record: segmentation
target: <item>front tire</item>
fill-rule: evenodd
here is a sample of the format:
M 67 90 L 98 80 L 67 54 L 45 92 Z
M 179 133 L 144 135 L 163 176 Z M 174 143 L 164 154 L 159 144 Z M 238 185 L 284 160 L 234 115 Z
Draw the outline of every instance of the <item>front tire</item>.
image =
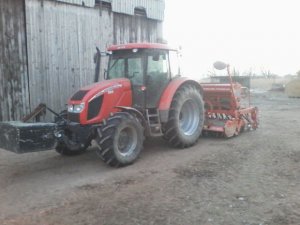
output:
M 169 118 L 168 122 L 164 125 L 164 137 L 173 147 L 184 148 L 194 145 L 197 141 L 201 134 L 204 122 L 204 106 L 203 102 L 202 97 L 199 91 L 195 86 L 191 85 L 184 85 L 177 91 L 172 101 L 171 106 L 169 113 Z
M 115 167 L 123 166 L 131 164 L 137 159 L 142 149 L 144 137 L 143 132 L 143 128 L 138 119 L 129 113 L 123 112 L 119 112 L 109 117 L 101 127 L 97 129 L 97 135 L 95 140 L 98 146 L 97 153 L 104 162 L 109 165 Z

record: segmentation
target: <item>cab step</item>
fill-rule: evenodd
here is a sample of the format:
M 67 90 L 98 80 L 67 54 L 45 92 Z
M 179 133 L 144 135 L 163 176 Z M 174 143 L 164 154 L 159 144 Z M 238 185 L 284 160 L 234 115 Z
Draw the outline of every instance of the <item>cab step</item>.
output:
M 160 117 L 159 113 L 157 109 L 146 109 L 146 114 L 147 122 L 149 127 L 149 131 L 150 135 L 155 137 L 163 135 L 161 121 L 160 122 Z

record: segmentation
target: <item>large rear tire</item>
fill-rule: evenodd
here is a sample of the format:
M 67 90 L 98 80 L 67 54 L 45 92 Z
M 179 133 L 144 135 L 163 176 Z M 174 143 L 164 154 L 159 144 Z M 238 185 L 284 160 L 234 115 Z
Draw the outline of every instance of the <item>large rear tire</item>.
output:
M 169 113 L 169 118 L 167 122 L 164 127 L 164 137 L 173 147 L 184 148 L 189 147 L 195 144 L 198 140 L 201 134 L 204 122 L 204 106 L 203 102 L 202 97 L 199 91 L 195 86 L 191 85 L 185 85 L 178 89 L 172 101 L 171 106 Z
M 143 147 L 144 136 L 143 132 L 143 128 L 138 119 L 134 116 L 129 113 L 124 112 L 120 112 L 111 116 L 106 120 L 104 125 L 97 129 L 97 135 L 95 140 L 99 148 L 96 151 L 100 158 L 107 164 L 114 167 L 124 166 L 133 163 L 138 157 Z

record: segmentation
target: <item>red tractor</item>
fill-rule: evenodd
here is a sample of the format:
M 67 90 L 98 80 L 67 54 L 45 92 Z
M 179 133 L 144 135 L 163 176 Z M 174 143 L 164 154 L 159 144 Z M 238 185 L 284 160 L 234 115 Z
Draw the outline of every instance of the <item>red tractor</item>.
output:
M 105 80 L 80 89 L 68 100 L 68 108 L 59 115 L 44 105 L 40 106 L 21 122 L 0 122 L 0 147 L 18 153 L 46 150 L 56 148 L 57 152 L 63 155 L 76 155 L 84 152 L 94 139 L 97 146 L 97 153 L 109 166 L 123 166 L 133 163 L 139 155 L 142 149 L 145 136 L 163 136 L 173 147 L 184 148 L 194 145 L 203 131 L 204 134 L 212 133 L 218 136 L 231 137 L 237 135 L 246 128 L 256 129 L 258 125 L 257 118 L 257 108 L 249 105 L 245 106 L 241 103 L 245 96 L 244 88 L 240 84 L 232 82 L 228 65 L 220 62 L 215 63 L 216 69 L 223 69 L 227 68 L 229 81 L 227 84 L 216 84 L 212 83 L 202 84 L 190 79 L 181 77 L 178 59 L 178 51 L 163 44 L 137 43 L 111 46 L 108 50 L 109 54 L 109 60 L 108 67 L 105 73 Z M 46 108 L 56 115 L 55 123 L 23 123 L 29 119 L 37 115 Z M 96 66 L 96 78 L 99 70 Z
M 112 46 L 108 48 L 109 56 L 109 61 L 105 76 L 105 80 L 80 89 L 68 100 L 68 109 L 56 116 L 55 123 L 29 123 L 3 122 L 0 125 L 1 130 L 5 130 L 0 136 L 0 147 L 19 153 L 50 149 L 56 146 L 56 151 L 63 155 L 74 155 L 84 152 L 94 139 L 97 146 L 97 153 L 103 161 L 112 166 L 122 166 L 133 163 L 139 155 L 142 149 L 145 136 L 163 136 L 173 147 L 185 148 L 195 144 L 202 132 L 205 114 L 202 87 L 197 81 L 181 77 L 178 59 L 178 51 L 163 44 L 136 43 Z

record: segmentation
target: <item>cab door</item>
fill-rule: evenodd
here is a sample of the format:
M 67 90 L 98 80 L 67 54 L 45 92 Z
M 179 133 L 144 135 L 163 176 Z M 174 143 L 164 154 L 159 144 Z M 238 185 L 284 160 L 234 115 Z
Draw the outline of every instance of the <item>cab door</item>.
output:
M 152 50 L 147 56 L 146 82 L 146 108 L 157 108 L 160 98 L 163 92 L 170 81 L 170 71 L 169 66 L 168 51 L 162 50 Z
M 126 64 L 127 78 L 130 79 L 132 87 L 132 94 L 133 98 L 132 100 L 134 109 L 135 108 L 144 109 L 145 107 L 145 91 L 144 68 L 144 57 L 138 57 L 134 58 L 128 58 Z

